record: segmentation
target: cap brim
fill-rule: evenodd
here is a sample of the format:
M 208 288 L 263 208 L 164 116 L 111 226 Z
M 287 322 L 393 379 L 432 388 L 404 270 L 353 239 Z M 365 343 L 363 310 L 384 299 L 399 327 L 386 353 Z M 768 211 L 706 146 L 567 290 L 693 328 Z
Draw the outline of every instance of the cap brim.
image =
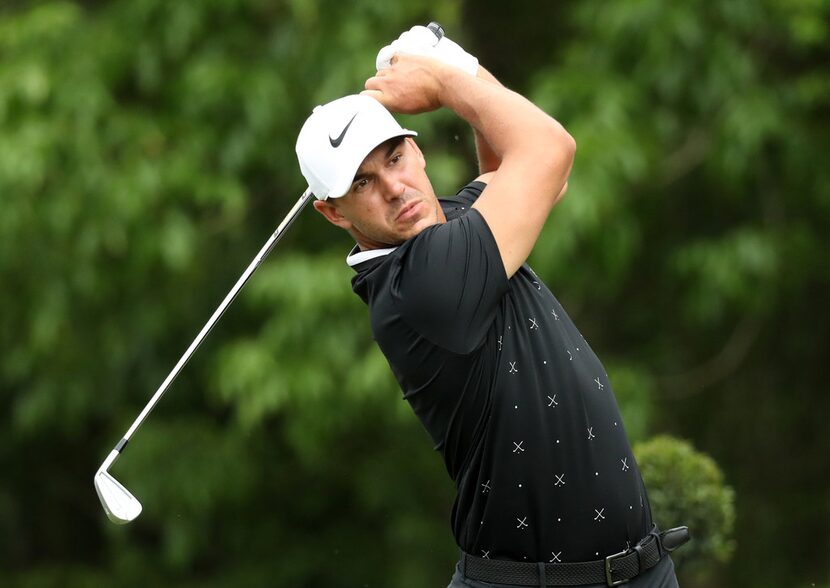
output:
M 333 185 L 325 199 L 330 198 L 339 198 L 345 196 L 348 192 L 354 180 L 355 175 L 366 157 L 376 148 L 380 145 L 389 140 L 398 137 L 417 136 L 417 132 L 406 129 L 397 130 L 387 136 L 383 136 L 363 149 L 353 152 L 353 159 L 349 161 L 348 167 L 345 167 L 343 173 Z

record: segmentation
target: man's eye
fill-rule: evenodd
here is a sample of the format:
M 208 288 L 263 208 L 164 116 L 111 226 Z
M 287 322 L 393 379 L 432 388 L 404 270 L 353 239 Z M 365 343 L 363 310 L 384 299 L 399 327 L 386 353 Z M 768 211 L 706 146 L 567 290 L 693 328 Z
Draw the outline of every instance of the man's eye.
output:
M 390 159 L 390 163 L 393 164 L 398 163 L 402 156 L 401 154 L 396 154 Z
M 353 187 L 355 191 L 360 191 L 365 188 L 368 184 L 369 183 L 368 179 L 362 179 L 358 180 L 354 183 Z

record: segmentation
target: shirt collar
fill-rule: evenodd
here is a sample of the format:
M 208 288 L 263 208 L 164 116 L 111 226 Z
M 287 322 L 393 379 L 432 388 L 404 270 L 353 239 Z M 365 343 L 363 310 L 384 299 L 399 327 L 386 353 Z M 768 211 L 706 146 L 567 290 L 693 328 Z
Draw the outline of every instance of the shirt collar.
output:
M 396 247 L 361 251 L 359 251 L 356 246 L 346 258 L 346 262 L 351 268 L 361 263 L 375 258 L 387 255 L 396 249 Z

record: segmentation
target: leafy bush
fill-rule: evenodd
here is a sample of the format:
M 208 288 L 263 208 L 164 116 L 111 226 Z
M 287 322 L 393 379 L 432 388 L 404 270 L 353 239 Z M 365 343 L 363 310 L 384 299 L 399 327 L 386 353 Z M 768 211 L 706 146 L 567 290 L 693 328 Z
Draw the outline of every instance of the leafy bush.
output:
M 732 537 L 735 519 L 734 494 L 732 489 L 724 483 L 724 476 L 716 463 L 708 456 L 697 451 L 687 442 L 665 435 L 634 445 L 634 452 L 647 488 L 655 520 L 662 530 L 683 525 L 688 526 L 693 539 L 671 556 L 676 565 L 698 575 L 711 568 L 713 563 L 725 563 L 730 559 L 735 545 Z

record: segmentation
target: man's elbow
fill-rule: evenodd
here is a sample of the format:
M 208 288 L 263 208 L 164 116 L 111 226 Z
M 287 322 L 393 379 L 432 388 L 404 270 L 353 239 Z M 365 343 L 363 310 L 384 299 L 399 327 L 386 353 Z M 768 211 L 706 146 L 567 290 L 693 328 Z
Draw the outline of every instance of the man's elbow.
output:
M 567 181 L 576 154 L 576 140 L 558 123 L 554 121 L 546 137 L 543 158 L 551 183 L 557 186 L 553 194 L 557 194 L 559 190 Z
M 570 168 L 574 160 L 576 149 L 576 142 L 573 136 L 568 133 L 562 126 L 557 123 L 555 134 L 555 144 L 554 149 L 555 157 Z

